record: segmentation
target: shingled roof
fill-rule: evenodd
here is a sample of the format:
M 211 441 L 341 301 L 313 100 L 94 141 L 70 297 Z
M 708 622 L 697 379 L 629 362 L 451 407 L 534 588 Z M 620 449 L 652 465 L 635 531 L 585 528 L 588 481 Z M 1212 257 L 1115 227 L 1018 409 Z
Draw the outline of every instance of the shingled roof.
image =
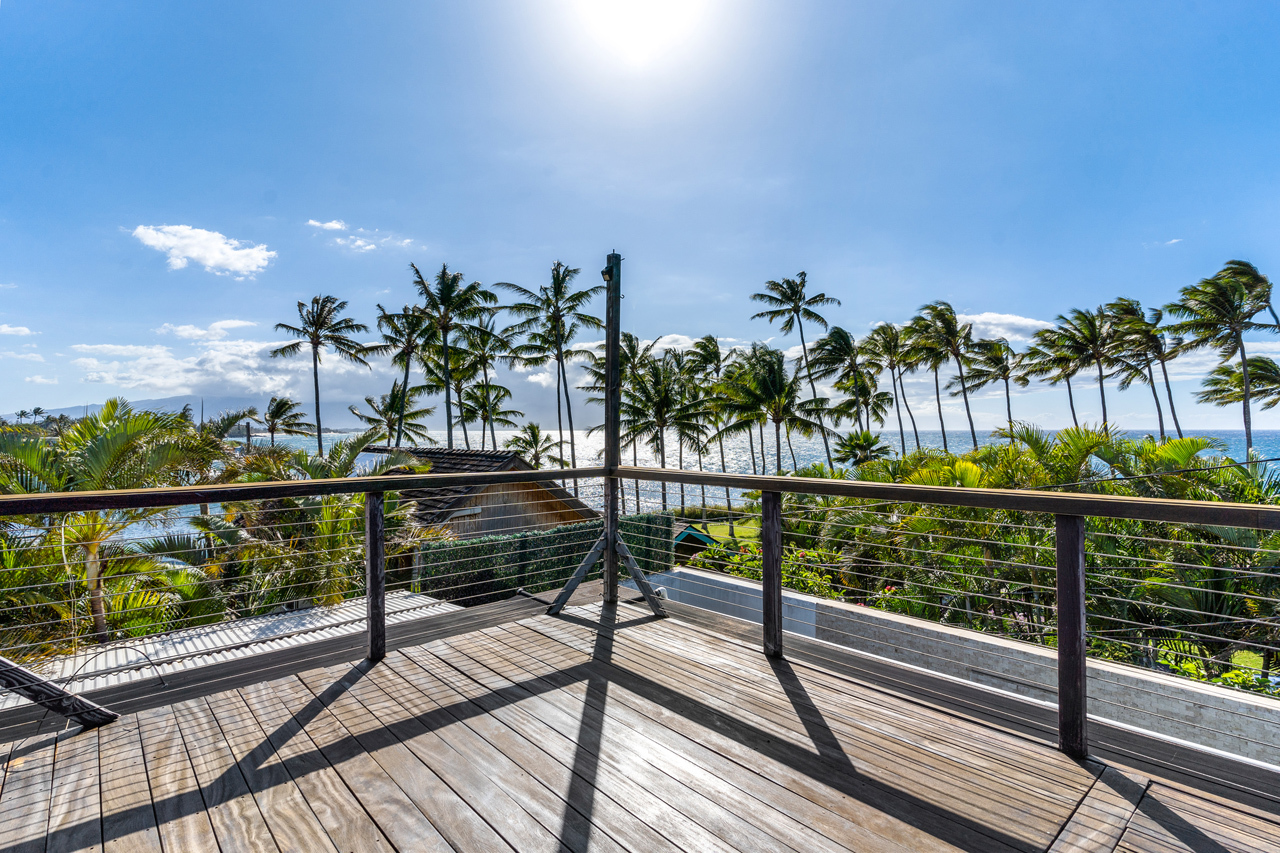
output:
M 434 447 L 403 447 L 399 450 L 431 464 L 430 474 L 483 473 L 535 469 L 514 451 L 453 449 Z M 429 526 L 447 521 L 453 512 L 464 507 L 470 497 L 485 489 L 484 485 L 456 486 L 422 490 L 406 490 L 402 495 L 407 499 L 416 501 L 419 523 Z M 556 498 L 588 518 L 596 517 L 597 513 L 569 492 L 552 481 L 544 481 L 538 484 Z M 366 452 L 387 453 L 391 450 L 383 447 L 368 447 Z

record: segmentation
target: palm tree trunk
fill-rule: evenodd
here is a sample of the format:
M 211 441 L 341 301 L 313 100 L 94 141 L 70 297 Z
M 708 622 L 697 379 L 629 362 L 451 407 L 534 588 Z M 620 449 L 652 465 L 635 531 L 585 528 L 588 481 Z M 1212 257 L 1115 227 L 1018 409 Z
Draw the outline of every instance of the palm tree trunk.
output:
M 677 432 L 678 468 L 683 471 L 683 457 L 684 441 L 678 430 Z M 682 517 L 686 508 L 685 489 L 685 485 L 682 481 L 680 484 L 680 502 Z
M 935 394 L 937 403 L 940 426 L 942 437 L 944 453 L 949 452 L 948 443 L 943 415 L 943 411 L 940 390 L 939 368 L 935 367 L 933 371 L 935 379 Z
M 91 542 L 86 544 L 86 582 L 88 587 L 90 610 L 94 627 L 95 639 L 98 644 L 106 644 L 109 640 L 109 633 L 105 613 L 105 606 L 103 598 L 100 557 L 99 550 L 100 542 Z
M 1149 385 L 1151 389 L 1157 412 L 1160 438 L 1162 442 L 1166 440 L 1166 434 L 1161 404 L 1154 380 L 1150 359 L 1148 359 L 1146 366 Z
M 971 437 L 973 449 L 977 448 L 976 434 L 967 392 L 967 384 L 964 373 L 961 359 L 958 354 L 952 354 L 955 360 L 958 368 L 963 401 L 965 406 L 967 418 L 971 433 Z
M 448 329 L 443 329 L 442 334 L 442 344 L 444 375 L 447 435 L 447 449 L 453 449 L 453 427 L 451 391 L 452 387 L 452 381 L 448 335 Z
M 706 494 L 706 488 L 705 483 L 701 483 L 702 520 L 706 522 L 706 509 L 707 505 Z M 699 473 L 704 472 L 701 446 L 697 450 L 697 460 Z
M 1079 427 L 1079 423 L 1074 405 L 1074 399 L 1069 375 L 1065 375 L 1064 378 L 1068 392 L 1069 404 L 1074 427 Z
M 1249 371 L 1244 343 L 1242 338 L 1242 334 L 1237 332 L 1236 338 L 1241 360 L 1243 387 L 1243 410 L 1246 439 L 1246 462 L 1252 455 L 1252 429 L 1250 400 L 1251 396 L 1251 388 Z
M 755 457 L 754 446 L 754 434 L 752 430 L 748 429 L 746 431 L 749 441 L 749 447 L 752 464 L 752 474 L 756 476 L 759 472 L 757 469 L 757 458 Z
M 639 480 L 633 480 L 635 492 L 635 502 L 637 515 L 642 512 L 641 498 Z M 632 443 L 633 457 L 633 467 L 638 467 L 638 448 L 637 444 L 634 440 Z
M 803 323 L 797 317 L 798 329 L 802 342 L 802 354 L 807 376 L 811 389 L 812 399 L 817 400 L 816 387 L 812 375 L 807 352 L 807 346 L 803 330 Z M 829 445 L 829 441 L 824 427 L 821 431 L 828 468 L 834 471 L 834 464 Z M 819 414 L 817 418 L 820 426 L 824 426 L 823 416 Z
M 569 439 L 571 450 L 571 466 L 576 468 L 576 440 L 574 434 L 569 384 L 562 351 L 557 344 L 559 366 L 563 377 L 563 383 L 566 413 L 569 431 Z
M 464 438 L 464 445 L 467 450 L 471 450 L 469 439 L 469 435 L 466 417 L 462 401 L 462 388 L 460 383 L 457 389 L 459 415 L 458 420 L 461 427 Z
M 315 421 L 318 452 L 322 456 L 324 452 L 322 437 L 322 427 L 320 411 L 320 394 L 318 378 L 318 366 L 319 362 L 318 347 L 313 345 L 312 349 L 313 353 L 313 376 L 315 407 Z
M 788 449 L 793 462 L 793 473 L 798 473 L 798 464 L 790 436 L 791 430 L 789 426 L 786 431 L 786 437 Z
M 1100 358 L 1096 362 L 1098 373 L 1098 378 L 1103 419 L 1102 424 L 1105 430 L 1108 424 L 1108 416 L 1105 395 L 1104 372 Z
M 862 407 L 857 399 L 862 381 L 860 368 L 855 354 L 852 362 L 853 370 L 852 375 L 853 381 L 852 386 L 853 390 L 855 418 L 857 427 L 860 432 L 864 430 L 862 414 Z M 869 430 L 871 425 L 867 422 L 865 429 Z
M 735 538 L 733 509 L 732 504 L 730 488 L 726 485 L 725 489 L 726 505 L 728 513 L 729 533 L 731 539 Z M 727 473 L 726 457 L 724 451 L 723 438 L 719 437 L 718 441 L 721 461 L 722 473 Z M 753 459 L 753 469 L 754 467 L 754 457 Z M 750 432 L 748 434 L 750 438 Z
M 781 421 L 775 421 L 775 445 L 776 467 L 775 471 L 777 476 L 781 476 L 783 472 L 781 460 Z
M 666 468 L 665 459 L 665 444 L 663 432 L 660 427 L 657 432 L 657 440 L 659 452 L 659 460 L 661 468 Z M 665 479 L 662 484 L 661 506 L 664 513 L 668 507 L 668 501 L 667 484 Z
M 890 364 L 891 382 L 893 392 L 896 416 L 899 428 L 902 454 L 904 458 L 907 454 L 905 443 L 905 435 L 904 424 L 901 415 L 900 395 L 899 395 L 895 368 Z
M 1007 375 L 1003 380 L 1006 397 L 1006 408 L 1008 427 L 1010 435 L 1009 439 L 1011 446 L 1013 443 L 1013 421 L 1011 407 L 1011 393 L 1009 380 Z
M 913 436 L 917 451 L 920 447 L 920 443 L 917 426 L 905 392 L 905 381 L 900 370 L 898 377 L 898 385 L 901 391 L 903 405 L 906 410 L 913 429 Z
M 557 364 L 556 375 L 557 420 L 560 445 L 559 449 L 560 457 L 560 466 L 563 470 L 566 466 L 563 459 L 563 444 L 565 443 L 563 423 L 563 417 L 561 405 L 561 375 Z
M 1170 382 L 1165 361 L 1161 360 L 1160 362 L 1172 418 L 1179 438 L 1183 438 L 1183 433 L 1177 416 L 1172 395 Z
M 402 443 L 405 409 L 407 404 L 409 376 L 411 364 L 411 359 L 406 355 L 402 391 L 402 396 L 399 407 L 397 428 L 395 440 L 395 447 L 400 448 Z
M 765 423 L 763 418 L 758 422 L 759 434 L 761 441 L 761 473 L 767 473 L 767 445 L 765 441 L 764 424 Z

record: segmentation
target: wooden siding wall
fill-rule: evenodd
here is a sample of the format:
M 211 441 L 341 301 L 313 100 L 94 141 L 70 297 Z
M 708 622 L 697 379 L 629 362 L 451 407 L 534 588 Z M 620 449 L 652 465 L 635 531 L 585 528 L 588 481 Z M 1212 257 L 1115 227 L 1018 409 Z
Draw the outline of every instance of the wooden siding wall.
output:
M 504 534 L 537 528 L 544 529 L 554 526 L 586 520 L 583 515 L 535 484 L 526 483 L 494 484 L 467 501 L 465 509 L 481 508 L 481 513 L 453 518 L 446 525 L 460 537 Z

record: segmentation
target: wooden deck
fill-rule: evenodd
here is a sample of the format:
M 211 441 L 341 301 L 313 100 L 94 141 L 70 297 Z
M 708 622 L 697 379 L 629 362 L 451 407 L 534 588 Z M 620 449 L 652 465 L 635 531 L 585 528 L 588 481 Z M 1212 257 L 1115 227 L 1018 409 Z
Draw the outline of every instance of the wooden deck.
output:
M 0 746 L 0 851 L 391 851 L 844 851 L 1280 851 L 1280 817 L 1098 763 L 1076 764 L 1044 745 L 800 660 L 770 662 L 748 643 L 675 618 L 659 621 L 626 604 L 615 613 L 597 606 L 571 608 L 561 619 L 537 616 L 400 649 L 381 663 L 333 666 L 130 713 L 101 730 L 43 733 Z

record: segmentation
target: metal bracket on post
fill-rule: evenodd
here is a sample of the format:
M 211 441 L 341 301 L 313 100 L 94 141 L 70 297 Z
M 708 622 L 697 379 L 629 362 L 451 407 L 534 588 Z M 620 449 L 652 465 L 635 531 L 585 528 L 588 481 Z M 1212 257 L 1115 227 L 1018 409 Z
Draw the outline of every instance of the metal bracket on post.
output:
M 382 660 L 386 654 L 385 545 L 384 495 L 380 492 L 370 492 L 365 494 L 365 534 L 368 659 L 374 662 Z
M 85 728 L 100 726 L 118 719 L 118 714 L 81 697 L 75 695 L 26 668 L 4 657 L 0 657 L 0 686 L 13 692 Z
M 1087 668 L 1085 574 L 1085 519 L 1079 516 L 1056 515 L 1056 534 L 1059 749 L 1074 759 L 1084 759 L 1088 754 L 1087 725 Z

